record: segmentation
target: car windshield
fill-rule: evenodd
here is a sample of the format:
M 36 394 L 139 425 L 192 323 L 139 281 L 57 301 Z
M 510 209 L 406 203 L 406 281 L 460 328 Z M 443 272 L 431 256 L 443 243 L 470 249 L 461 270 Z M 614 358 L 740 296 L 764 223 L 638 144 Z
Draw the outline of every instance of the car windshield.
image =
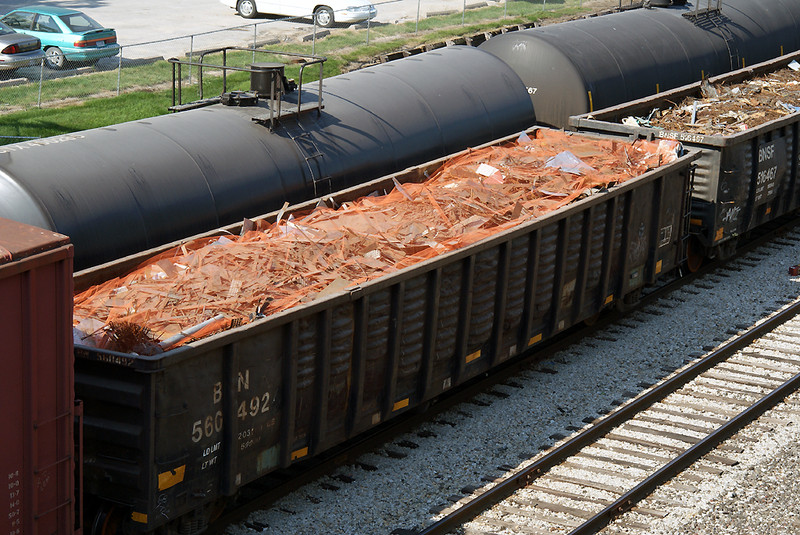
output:
M 34 13 L 19 11 L 10 13 L 3 17 L 2 21 L 12 28 L 23 30 L 28 30 L 32 29 L 33 21 L 35 17 Z
M 8 34 L 15 33 L 12 29 L 1 22 L 0 23 L 0 35 L 4 35 Z
M 77 33 L 104 28 L 103 26 L 83 13 L 72 13 L 74 14 L 62 15 L 60 18 L 64 23 L 72 32 Z

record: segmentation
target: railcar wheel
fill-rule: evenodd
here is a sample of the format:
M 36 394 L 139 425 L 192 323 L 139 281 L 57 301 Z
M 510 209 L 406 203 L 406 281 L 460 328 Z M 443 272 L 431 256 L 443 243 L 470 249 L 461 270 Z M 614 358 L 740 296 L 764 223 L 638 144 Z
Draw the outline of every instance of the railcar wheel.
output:
M 689 272 L 693 273 L 699 270 L 705 259 L 705 253 L 702 244 L 694 237 L 690 237 L 687 247 L 687 255 L 686 266 Z
M 583 324 L 590 327 L 596 324 L 597 322 L 600 318 L 602 314 L 602 312 L 598 312 L 583 320 Z
M 98 509 L 93 520 L 89 531 L 89 535 L 114 535 L 121 533 L 120 529 L 125 517 L 124 511 L 119 507 L 109 504 L 103 504 Z
M 314 18 L 317 25 L 325 28 L 330 27 L 334 24 L 334 15 L 333 11 L 330 7 L 326 6 L 320 6 L 315 10 L 314 14 Z
M 244 18 L 251 19 L 255 17 L 257 13 L 256 6 L 252 0 L 239 0 L 237 4 L 237 13 Z

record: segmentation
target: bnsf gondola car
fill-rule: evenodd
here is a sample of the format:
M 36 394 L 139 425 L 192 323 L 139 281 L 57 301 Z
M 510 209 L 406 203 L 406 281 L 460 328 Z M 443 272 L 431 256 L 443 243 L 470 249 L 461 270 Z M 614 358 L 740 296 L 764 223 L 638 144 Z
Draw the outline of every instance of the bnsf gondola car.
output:
M 381 277 L 154 356 L 118 352 L 82 345 L 76 346 L 76 394 L 85 403 L 85 490 L 116 506 L 126 530 L 147 532 L 167 525 L 181 534 L 191 525 L 202 526 L 216 505 L 243 485 L 272 471 L 318 454 L 427 401 L 628 297 L 682 263 L 691 161 L 698 155 L 688 156 L 468 246 Z M 375 191 L 390 191 L 396 182 L 422 181 L 443 163 L 435 161 L 332 196 L 337 206 Z M 159 248 L 83 272 L 75 278 L 76 290 L 115 277 L 165 249 Z M 301 213 L 314 207 L 314 202 L 288 208 L 285 213 Z M 238 225 L 218 234 L 239 235 Z
M 691 238 L 688 251 L 690 269 L 697 269 L 705 258 L 726 258 L 736 251 L 739 238 L 771 221 L 794 211 L 800 206 L 797 157 L 800 122 L 800 110 L 788 101 L 784 108 L 779 96 L 766 100 L 767 106 L 760 108 L 762 116 L 771 107 L 776 112 L 773 118 L 748 127 L 736 115 L 736 109 L 756 106 L 750 103 L 746 83 L 782 70 L 793 72 L 786 66 L 797 62 L 800 54 L 794 53 L 702 82 L 591 113 L 570 118 L 570 124 L 580 131 L 611 134 L 632 138 L 660 138 L 680 140 L 686 146 L 701 150 L 702 155 L 697 164 L 692 197 Z M 735 132 L 716 133 L 712 131 L 699 134 L 700 127 L 691 119 L 692 111 L 687 111 L 683 129 L 665 128 L 650 124 L 648 117 L 679 108 L 681 103 L 695 101 L 693 112 L 697 116 L 697 101 L 703 106 L 705 88 L 733 87 L 737 84 L 745 84 L 743 90 L 720 95 L 717 100 L 732 102 L 727 118 L 720 115 L 715 121 L 725 126 L 730 120 L 741 125 Z M 630 117 L 628 124 L 622 121 Z

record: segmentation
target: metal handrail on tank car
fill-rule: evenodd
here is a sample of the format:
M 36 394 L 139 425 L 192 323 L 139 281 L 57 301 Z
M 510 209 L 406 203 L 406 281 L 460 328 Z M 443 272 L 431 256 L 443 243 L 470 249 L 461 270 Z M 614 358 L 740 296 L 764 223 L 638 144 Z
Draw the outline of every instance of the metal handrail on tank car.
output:
M 321 115 L 322 101 L 323 66 L 328 57 L 305 54 L 268 50 L 244 47 L 229 46 L 205 51 L 201 54 L 198 62 L 182 60 L 175 58 L 171 58 L 167 61 L 172 64 L 172 103 L 171 110 L 182 105 L 182 65 L 199 67 L 198 79 L 199 89 L 199 97 L 198 106 L 208 105 L 218 102 L 219 96 L 204 102 L 203 89 L 203 68 L 210 68 L 223 69 L 223 95 L 227 90 L 227 71 L 231 70 L 253 73 L 261 71 L 257 68 L 251 67 L 235 67 L 227 65 L 227 54 L 228 50 L 241 51 L 299 58 L 303 60 L 300 66 L 299 75 L 297 107 L 297 114 L 301 112 L 302 99 L 303 77 L 305 68 L 311 65 L 319 64 L 318 95 L 317 113 Z M 204 62 L 206 55 L 222 53 L 223 57 L 222 65 L 210 64 Z M 271 96 L 274 101 L 274 95 Z
M 698 16 L 704 14 L 721 13 L 722 9 L 722 0 L 707 0 L 706 8 L 701 8 L 702 0 L 696 0 L 694 10 L 689 11 L 682 16 L 689 18 Z

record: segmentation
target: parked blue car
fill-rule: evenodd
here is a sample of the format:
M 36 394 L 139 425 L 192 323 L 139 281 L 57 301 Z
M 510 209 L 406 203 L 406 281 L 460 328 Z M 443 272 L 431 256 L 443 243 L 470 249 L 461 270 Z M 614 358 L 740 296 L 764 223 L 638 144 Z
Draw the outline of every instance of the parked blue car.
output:
M 0 18 L 2 22 L 19 32 L 37 37 L 41 42 L 45 55 L 46 65 L 53 69 L 61 69 L 70 62 L 89 64 L 93 64 L 102 58 L 115 56 L 120 52 L 115 30 L 104 27 L 79 10 L 48 6 L 29 6 L 13 10 Z

